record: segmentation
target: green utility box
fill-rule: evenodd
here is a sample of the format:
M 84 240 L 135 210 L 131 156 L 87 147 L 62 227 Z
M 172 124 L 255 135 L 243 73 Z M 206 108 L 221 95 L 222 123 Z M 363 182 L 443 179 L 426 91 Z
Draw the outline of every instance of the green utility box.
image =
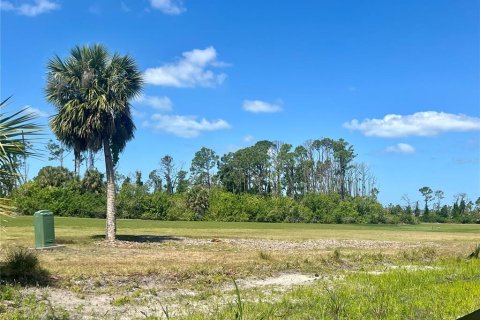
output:
M 35 213 L 34 216 L 35 241 L 35 248 L 39 249 L 48 247 L 55 246 L 54 220 L 54 216 L 53 213 L 47 210 L 40 210 Z

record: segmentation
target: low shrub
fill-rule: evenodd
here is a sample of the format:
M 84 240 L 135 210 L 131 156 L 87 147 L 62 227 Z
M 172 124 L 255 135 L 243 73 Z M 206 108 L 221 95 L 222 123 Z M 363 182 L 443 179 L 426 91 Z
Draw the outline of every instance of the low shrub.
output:
M 38 257 L 35 251 L 22 247 L 14 247 L 7 250 L 6 260 L 0 272 L 0 279 L 4 282 L 24 284 L 46 284 L 48 281 L 48 272 L 42 268 L 41 268 Z

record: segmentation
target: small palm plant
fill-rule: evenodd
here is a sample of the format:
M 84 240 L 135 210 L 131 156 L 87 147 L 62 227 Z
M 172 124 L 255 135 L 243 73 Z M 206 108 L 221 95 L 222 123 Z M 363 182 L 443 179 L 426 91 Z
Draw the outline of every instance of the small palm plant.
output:
M 16 182 L 20 180 L 21 176 L 17 159 L 32 155 L 32 151 L 27 147 L 33 136 L 39 133 L 40 127 L 33 122 L 36 117 L 36 115 L 24 109 L 10 114 L 4 111 L 9 98 L 0 102 L 0 174 L 7 180 Z M 0 214 L 8 214 L 12 212 L 12 208 L 8 203 L 8 199 L 0 196 Z

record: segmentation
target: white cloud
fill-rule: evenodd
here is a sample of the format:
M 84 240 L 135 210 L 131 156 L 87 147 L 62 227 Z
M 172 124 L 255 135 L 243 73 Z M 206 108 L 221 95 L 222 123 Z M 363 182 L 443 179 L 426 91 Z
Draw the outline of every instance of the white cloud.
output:
M 58 9 L 60 7 L 58 3 L 48 0 L 37 0 L 33 1 L 33 4 L 29 3 L 22 3 L 18 5 L 14 5 L 12 2 L 0 0 L 0 9 L 6 11 L 13 11 L 21 15 L 32 17 L 45 13 Z
M 246 111 L 256 113 L 273 113 L 282 111 L 282 109 L 281 102 L 275 103 L 271 103 L 259 100 L 244 100 L 243 105 L 243 109 Z
M 357 130 L 368 136 L 391 138 L 397 137 L 418 136 L 435 136 L 444 132 L 459 132 L 480 130 L 480 118 L 467 116 L 462 114 L 454 114 L 432 111 L 418 112 L 411 115 L 401 115 L 391 114 L 385 115 L 383 119 L 366 119 L 361 122 L 355 119 L 342 125 L 349 130 Z
M 6 11 L 11 11 L 15 10 L 15 6 L 10 2 L 6 1 L 0 1 L 0 9 Z
M 248 143 L 253 141 L 254 140 L 254 136 L 250 135 L 246 135 L 243 139 L 243 141 Z
M 171 111 L 172 109 L 173 104 L 170 98 L 166 96 L 161 96 L 163 97 L 154 96 L 142 95 L 138 97 L 132 102 L 136 102 L 140 104 L 147 105 L 157 110 L 164 111 Z
M 36 115 L 38 117 L 48 117 L 49 115 L 49 114 L 37 108 L 36 108 L 29 106 L 25 106 L 24 108 L 24 112 L 26 113 L 30 113 Z
M 167 132 L 183 138 L 194 138 L 200 135 L 201 131 L 213 131 L 225 129 L 229 129 L 231 127 L 229 123 L 222 119 L 210 121 L 203 118 L 199 121 L 193 116 L 171 115 L 155 114 L 151 116 L 151 121 L 146 121 L 142 124 L 155 130 Z
M 145 116 L 148 115 L 144 112 L 139 111 L 134 108 L 131 108 L 131 113 L 134 117 L 139 118 L 145 118 Z
M 225 65 L 217 60 L 217 53 L 214 47 L 209 47 L 205 49 L 196 49 L 182 53 L 182 58 L 175 63 L 171 63 L 155 68 L 148 68 L 144 73 L 144 78 L 146 83 L 160 86 L 181 87 L 197 87 L 195 86 L 212 87 L 222 84 L 226 77 L 223 73 L 216 73 L 209 69 L 209 67 L 221 67 Z
M 397 153 L 410 154 L 415 153 L 415 148 L 412 146 L 408 144 L 404 143 L 398 143 L 398 144 L 390 146 L 388 146 L 385 150 L 385 152 L 390 153 Z
M 152 7 L 161 11 L 162 13 L 170 15 L 179 15 L 186 11 L 182 0 L 150 0 L 150 3 Z

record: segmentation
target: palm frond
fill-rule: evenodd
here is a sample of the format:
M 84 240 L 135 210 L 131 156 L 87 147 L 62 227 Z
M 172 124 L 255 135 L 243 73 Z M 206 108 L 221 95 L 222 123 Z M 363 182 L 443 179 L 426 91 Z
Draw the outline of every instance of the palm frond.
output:
M 36 118 L 35 114 L 31 113 L 25 108 L 12 114 L 9 114 L 3 111 L 10 97 L 0 102 L 0 174 L 5 177 L 15 180 L 20 178 L 19 168 L 16 161 L 20 157 L 24 157 L 35 154 L 26 145 L 32 141 L 32 138 L 40 133 L 41 127 L 33 122 Z M 12 213 L 12 208 L 4 198 L 0 198 L 0 214 Z
M 111 56 L 107 50 L 101 43 L 91 46 L 77 46 L 72 49 L 69 56 L 63 61 L 57 57 L 52 58 L 48 65 L 48 77 L 45 91 L 47 100 L 55 105 L 57 113 L 50 121 L 50 125 L 59 140 L 68 146 L 96 150 L 100 149 L 105 138 L 113 143 L 118 144 L 116 150 L 123 150 L 126 142 L 132 139 L 135 126 L 131 118 L 129 100 L 140 94 L 143 83 L 142 75 L 133 58 L 127 55 L 123 56 L 116 53 Z

